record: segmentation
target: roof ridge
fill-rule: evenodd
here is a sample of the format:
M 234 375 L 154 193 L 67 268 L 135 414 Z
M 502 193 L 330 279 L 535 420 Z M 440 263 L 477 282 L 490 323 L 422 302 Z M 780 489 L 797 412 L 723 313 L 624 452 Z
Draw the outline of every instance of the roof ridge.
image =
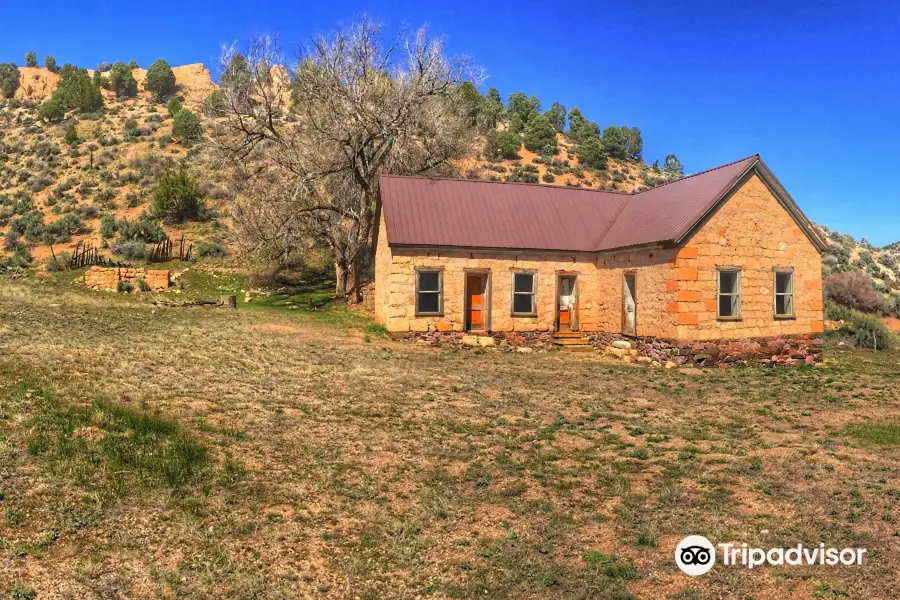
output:
M 417 179 L 465 182 L 516 185 L 537 187 L 544 188 L 570 190 L 579 191 L 577 190 L 601 193 L 614 194 L 628 196 L 634 196 L 639 193 L 634 192 L 627 192 L 615 190 L 604 190 L 587 187 L 546 184 L 538 183 L 505 181 L 500 180 L 459 178 L 449 177 L 433 177 L 421 175 L 411 175 L 381 174 L 380 177 L 385 178 Z
M 633 195 L 639 195 L 650 191 L 659 189 L 672 184 L 681 182 L 691 178 L 734 165 L 741 162 L 754 158 L 758 160 L 760 159 L 760 155 L 756 152 L 755 154 L 721 165 L 683 177 L 679 179 L 667 182 L 663 184 L 650 188 L 644 190 L 640 192 L 633 193 Z

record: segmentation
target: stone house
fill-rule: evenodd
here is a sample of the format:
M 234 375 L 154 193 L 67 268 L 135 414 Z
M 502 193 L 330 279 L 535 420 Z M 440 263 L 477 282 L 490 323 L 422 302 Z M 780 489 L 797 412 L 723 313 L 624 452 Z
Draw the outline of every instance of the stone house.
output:
M 374 300 L 376 320 L 394 334 L 452 338 L 466 331 L 492 334 L 516 332 L 525 340 L 556 332 L 576 332 L 588 337 L 604 334 L 644 340 L 719 341 L 778 338 L 814 338 L 823 331 L 821 253 L 826 244 L 761 158 L 756 155 L 634 194 L 532 184 L 390 176 L 381 178 L 382 214 L 377 238 Z

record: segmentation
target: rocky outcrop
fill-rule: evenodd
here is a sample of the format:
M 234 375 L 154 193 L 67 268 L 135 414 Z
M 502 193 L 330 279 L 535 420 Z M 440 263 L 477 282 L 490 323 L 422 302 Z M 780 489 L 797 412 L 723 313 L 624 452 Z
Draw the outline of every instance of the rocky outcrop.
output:
M 21 99 L 31 98 L 36 99 L 42 99 L 50 97 L 56 90 L 59 84 L 59 75 L 44 68 L 30 67 L 19 67 L 20 78 L 19 85 L 15 93 L 15 97 Z
M 213 91 L 218 87 L 212 80 L 210 71 L 201 63 L 172 67 L 179 90 L 179 95 L 195 103 L 201 102 Z M 55 92 L 59 85 L 59 75 L 44 68 L 30 67 L 20 67 L 20 83 L 14 96 L 21 99 L 29 98 L 40 100 L 48 98 Z M 139 94 L 146 94 L 144 87 L 144 82 L 146 78 L 146 70 L 141 68 L 131 70 L 138 84 Z M 112 94 L 104 91 L 105 98 L 111 98 Z M 89 74 L 93 74 L 93 70 L 88 69 Z

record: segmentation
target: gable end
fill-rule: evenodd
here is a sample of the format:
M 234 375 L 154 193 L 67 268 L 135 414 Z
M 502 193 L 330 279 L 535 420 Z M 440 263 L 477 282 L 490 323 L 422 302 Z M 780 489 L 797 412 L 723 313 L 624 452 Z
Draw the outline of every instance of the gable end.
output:
M 777 178 L 761 159 L 757 159 L 735 182 L 709 210 L 686 232 L 679 238 L 674 241 L 676 245 L 681 245 L 693 236 L 749 179 L 754 173 L 764 183 L 772 195 L 791 217 L 820 255 L 829 247 Z

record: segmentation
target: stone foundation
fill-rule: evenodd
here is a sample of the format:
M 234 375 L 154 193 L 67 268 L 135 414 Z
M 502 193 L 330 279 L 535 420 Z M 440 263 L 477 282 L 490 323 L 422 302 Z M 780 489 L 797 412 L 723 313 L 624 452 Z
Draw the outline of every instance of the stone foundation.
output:
M 600 350 L 613 346 L 615 341 L 627 341 L 634 350 L 628 353 L 630 357 L 647 357 L 637 362 L 673 363 L 678 366 L 719 367 L 724 368 L 735 365 L 750 366 L 811 365 L 821 361 L 824 345 L 820 334 L 785 335 L 760 338 L 743 338 L 700 341 L 688 340 L 671 340 L 649 337 L 627 337 L 620 334 L 601 332 L 584 332 L 592 345 Z M 436 347 L 460 348 L 475 347 L 494 347 L 510 350 L 521 348 L 542 349 L 555 349 L 552 331 L 530 332 L 485 332 L 473 333 L 432 331 L 393 334 L 394 339 L 404 339 Z
M 93 266 L 84 275 L 85 285 L 92 289 L 117 291 L 120 280 L 132 285 L 134 290 L 139 290 L 138 280 L 143 279 L 151 291 L 158 291 L 167 289 L 170 284 L 170 270 L 163 269 L 103 267 Z
M 637 355 L 646 357 L 664 364 L 670 361 L 679 366 L 724 367 L 735 365 L 752 366 L 811 365 L 821 361 L 824 345 L 820 334 L 787 335 L 756 338 L 743 338 L 697 341 L 693 340 L 668 340 L 659 338 L 643 337 L 628 338 L 619 334 L 607 333 L 589 334 L 592 345 L 602 349 L 619 340 L 628 340 L 637 351 Z
M 512 350 L 517 348 L 548 349 L 554 349 L 553 331 L 517 332 L 487 332 L 467 333 L 456 331 L 432 331 L 430 332 L 412 332 L 392 334 L 395 339 L 404 339 L 437 347 L 446 347 L 459 348 L 479 346 L 492 346 Z

